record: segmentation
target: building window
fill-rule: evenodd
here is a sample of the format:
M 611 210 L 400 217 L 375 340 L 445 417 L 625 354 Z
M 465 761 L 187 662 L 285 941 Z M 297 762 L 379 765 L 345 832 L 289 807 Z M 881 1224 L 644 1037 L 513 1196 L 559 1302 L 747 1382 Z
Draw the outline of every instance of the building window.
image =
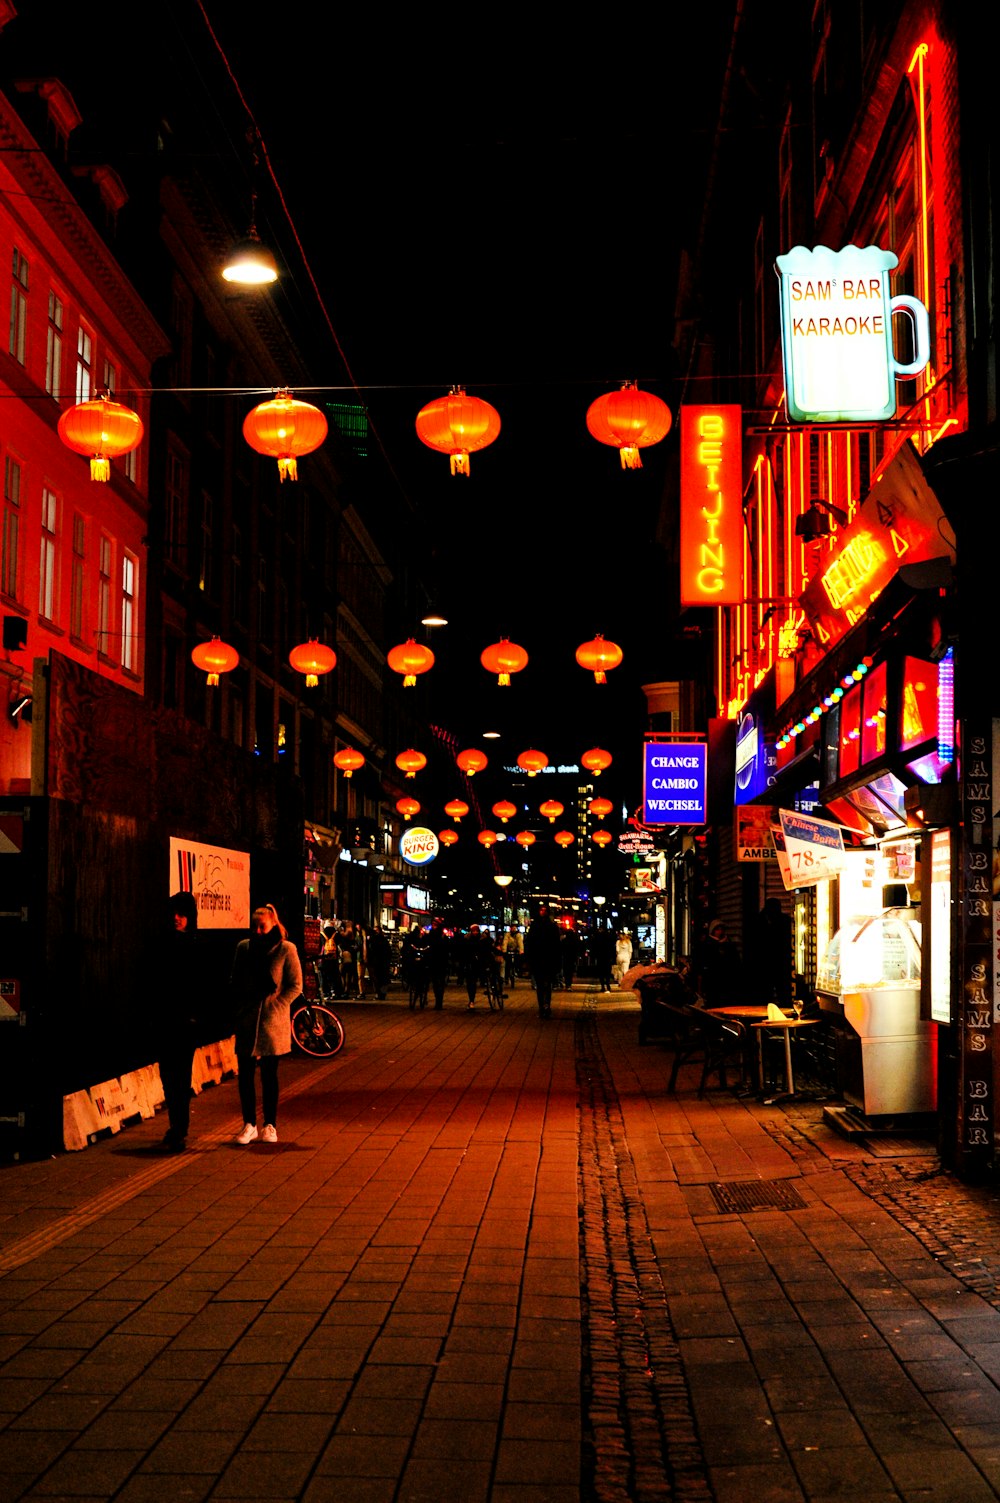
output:
M 61 300 L 54 291 L 50 290 L 48 296 L 48 314 L 45 381 L 45 388 L 48 394 L 58 400 L 60 396 L 62 355 L 62 335 L 64 319 L 64 308 Z
M 21 468 L 19 462 L 7 455 L 4 462 L 4 495 L 2 549 L 0 557 L 0 593 L 12 600 L 18 599 L 18 551 L 19 545 Z
M 39 590 L 39 616 L 49 622 L 56 622 L 57 592 L 56 572 L 57 568 L 58 499 L 54 492 L 44 486 L 42 493 Z
M 130 553 L 124 551 L 122 561 L 121 619 L 122 644 L 121 657 L 122 668 L 133 673 L 137 671 L 137 657 L 135 632 L 136 622 L 136 601 L 138 568 L 137 561 Z
M 202 491 L 199 575 L 199 590 L 211 596 L 213 584 L 213 533 L 214 503 L 210 492 Z
M 268 571 L 266 558 L 259 556 L 258 561 L 256 601 L 256 614 L 255 629 L 259 645 L 268 645 L 264 640 L 267 622 Z
M 111 538 L 106 534 L 101 534 L 99 549 L 98 591 L 98 651 L 105 658 L 111 658 L 112 592 L 112 568 L 113 546 Z
M 89 401 L 93 394 L 93 336 L 81 322 L 78 329 L 76 379 L 76 402 Z
M 23 367 L 26 357 L 27 297 L 29 282 L 29 265 L 27 260 L 15 246 L 13 251 L 9 341 L 9 352 Z
M 167 468 L 165 493 L 164 546 L 166 559 L 181 569 L 186 564 L 188 481 L 187 460 L 174 450 L 167 454 Z
M 117 369 L 106 356 L 102 365 L 102 387 L 112 398 L 117 390 Z
M 86 637 L 86 556 L 87 528 L 86 519 L 78 513 L 74 513 L 73 522 L 72 557 L 71 606 L 71 636 L 77 643 L 85 643 Z

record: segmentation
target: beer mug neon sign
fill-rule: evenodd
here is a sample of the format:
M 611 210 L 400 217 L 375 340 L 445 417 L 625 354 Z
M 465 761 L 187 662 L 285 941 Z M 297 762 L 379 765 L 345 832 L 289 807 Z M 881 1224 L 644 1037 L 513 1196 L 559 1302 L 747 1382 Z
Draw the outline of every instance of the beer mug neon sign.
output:
M 930 323 L 925 305 L 914 296 L 890 294 L 889 273 L 899 264 L 895 253 L 877 247 L 847 246 L 837 252 L 824 246 L 798 246 L 775 260 L 780 281 L 782 345 L 787 413 L 796 422 L 882 421 L 894 417 L 896 410 L 895 380 L 916 376 L 926 367 L 930 353 Z M 901 313 L 911 318 L 915 357 L 909 362 L 897 361 L 893 343 L 893 317 Z

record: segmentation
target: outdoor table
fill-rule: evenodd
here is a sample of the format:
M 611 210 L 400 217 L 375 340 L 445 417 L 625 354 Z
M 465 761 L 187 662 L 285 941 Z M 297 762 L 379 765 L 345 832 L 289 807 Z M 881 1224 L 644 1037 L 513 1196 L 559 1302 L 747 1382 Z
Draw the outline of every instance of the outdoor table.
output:
M 758 1043 L 758 1062 L 762 1092 L 764 1085 L 763 1039 L 764 1031 L 768 1029 L 782 1029 L 784 1038 L 785 1066 L 786 1076 L 784 1097 L 794 1097 L 795 1090 L 791 1048 L 791 1032 L 800 1028 L 814 1026 L 820 1019 L 783 1016 L 779 1019 L 771 1017 L 766 1017 L 750 1025 L 757 1031 Z M 769 1103 L 781 1099 L 781 1097 L 771 1097 Z

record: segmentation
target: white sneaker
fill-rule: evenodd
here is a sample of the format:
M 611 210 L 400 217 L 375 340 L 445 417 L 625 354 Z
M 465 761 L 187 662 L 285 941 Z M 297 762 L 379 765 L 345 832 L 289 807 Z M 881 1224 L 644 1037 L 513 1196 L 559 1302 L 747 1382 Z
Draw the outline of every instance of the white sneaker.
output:
M 259 1136 L 257 1127 L 251 1123 L 246 1123 L 241 1131 L 235 1139 L 236 1143 L 244 1146 L 256 1140 Z
M 278 1137 L 274 1124 L 266 1124 L 263 1128 L 261 1135 L 261 1141 L 271 1144 L 277 1143 Z

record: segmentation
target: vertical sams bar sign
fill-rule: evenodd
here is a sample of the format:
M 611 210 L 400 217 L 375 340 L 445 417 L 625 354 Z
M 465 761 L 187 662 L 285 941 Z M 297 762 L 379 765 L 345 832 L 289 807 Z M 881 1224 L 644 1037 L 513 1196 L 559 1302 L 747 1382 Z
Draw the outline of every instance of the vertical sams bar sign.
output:
M 742 514 L 742 409 L 737 403 L 714 406 L 682 406 L 680 423 L 681 473 L 680 566 L 682 605 L 736 605 L 742 600 L 743 527 Z
M 644 745 L 644 824 L 694 825 L 706 823 L 707 743 L 649 742 Z

